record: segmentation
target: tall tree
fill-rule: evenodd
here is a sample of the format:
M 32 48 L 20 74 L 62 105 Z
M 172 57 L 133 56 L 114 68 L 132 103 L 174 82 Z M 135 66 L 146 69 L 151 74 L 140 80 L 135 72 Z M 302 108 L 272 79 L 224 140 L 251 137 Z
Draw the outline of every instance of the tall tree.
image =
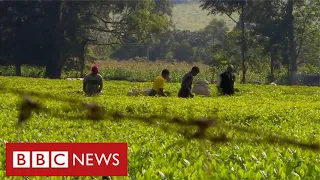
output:
M 202 3 L 200 7 L 203 9 L 210 10 L 208 11 L 212 14 L 225 14 L 229 16 L 231 18 L 241 27 L 242 31 L 242 46 L 241 50 L 242 54 L 242 73 L 243 71 L 242 79 L 242 83 L 246 83 L 246 73 L 247 69 L 246 64 L 246 54 L 247 48 L 245 34 L 245 22 L 247 9 L 250 8 L 254 7 L 258 2 L 259 4 L 259 0 L 234 0 L 230 1 L 222 0 L 224 1 L 218 0 L 200 0 Z M 240 23 L 234 20 L 231 16 L 234 12 L 238 12 L 239 15 L 240 13 Z
M 291 84 L 296 84 L 296 76 L 299 64 L 304 63 L 299 58 L 300 53 L 304 46 L 304 41 L 308 36 L 315 35 L 315 33 L 319 32 L 316 26 L 319 22 L 319 2 L 316 2 L 313 6 L 309 6 L 309 2 L 301 1 L 283 2 L 285 1 L 265 1 L 254 9 L 250 9 L 248 19 L 249 17 L 251 22 L 255 22 L 258 25 L 253 29 L 256 33 L 263 36 L 267 39 L 267 43 L 265 45 L 265 51 L 270 54 L 271 61 L 270 68 L 271 68 L 270 75 L 270 80 L 274 81 L 274 75 L 273 70 L 280 52 L 282 53 L 283 64 L 288 65 L 288 79 Z M 292 10 L 292 5 L 294 9 Z
M 284 43 L 287 36 L 286 30 L 286 26 L 283 21 L 283 17 L 285 16 L 285 12 L 280 1 L 264 1 L 258 5 L 253 9 L 249 9 L 247 19 L 252 22 L 256 25 L 253 29 L 253 33 L 262 41 L 260 41 L 264 46 L 264 54 L 268 54 L 270 57 L 270 70 L 268 78 L 269 82 L 273 82 L 275 80 L 274 69 L 277 64 L 278 60 L 278 55 L 281 50 L 281 45 Z

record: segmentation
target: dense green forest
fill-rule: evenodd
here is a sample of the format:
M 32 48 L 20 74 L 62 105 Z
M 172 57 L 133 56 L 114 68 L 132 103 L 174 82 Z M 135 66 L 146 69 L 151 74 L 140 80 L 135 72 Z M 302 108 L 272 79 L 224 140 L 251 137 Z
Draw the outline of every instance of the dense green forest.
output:
M 69 69 L 80 70 L 82 76 L 86 62 L 93 60 L 111 59 L 120 60 L 138 59 L 145 58 L 150 61 L 163 60 L 170 62 L 182 61 L 187 62 L 200 62 L 211 66 L 213 70 L 221 68 L 230 63 L 235 65 L 242 78 L 241 82 L 246 82 L 246 75 L 248 71 L 259 73 L 266 72 L 270 83 L 278 78 L 284 78 L 289 84 L 296 84 L 297 74 L 306 73 L 318 73 L 320 68 L 320 31 L 319 27 L 320 13 L 320 1 L 300 1 L 296 0 L 284 1 L 247 0 L 231 1 L 203 0 L 195 2 L 191 1 L 144 0 L 138 1 L 97 1 L 0 1 L 0 31 L 1 35 L 0 64 L 4 66 L 15 66 L 17 75 L 21 75 L 21 66 L 26 65 L 38 67 L 45 67 L 45 77 L 54 78 L 59 78 L 67 65 Z

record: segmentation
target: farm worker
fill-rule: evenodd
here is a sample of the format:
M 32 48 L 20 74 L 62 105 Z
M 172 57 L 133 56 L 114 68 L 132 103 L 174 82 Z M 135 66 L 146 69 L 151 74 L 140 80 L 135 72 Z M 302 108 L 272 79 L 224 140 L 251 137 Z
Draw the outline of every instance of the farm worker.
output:
M 218 84 L 217 82 L 217 87 L 219 92 L 224 95 L 233 95 L 234 93 L 234 89 L 235 75 L 233 73 L 234 68 L 233 65 L 229 65 L 227 68 L 227 70 L 221 74 L 220 75 L 220 80 Z
M 198 67 L 196 66 L 194 66 L 189 73 L 185 74 L 182 81 L 180 91 L 179 89 L 178 97 L 184 98 L 188 98 L 189 97 L 193 98 L 194 96 L 191 91 L 192 87 L 193 80 L 194 76 L 196 76 L 200 71 Z
M 162 69 L 161 75 L 157 76 L 153 84 L 153 86 L 149 94 L 149 96 L 155 96 L 157 95 L 166 97 L 167 96 L 164 92 L 164 86 L 166 81 L 169 77 L 169 70 L 165 69 L 163 71 Z
M 98 67 L 99 66 L 95 65 L 91 68 L 91 73 L 85 76 L 83 80 L 83 91 L 88 95 L 100 95 L 103 87 L 103 80 L 102 76 L 98 73 Z

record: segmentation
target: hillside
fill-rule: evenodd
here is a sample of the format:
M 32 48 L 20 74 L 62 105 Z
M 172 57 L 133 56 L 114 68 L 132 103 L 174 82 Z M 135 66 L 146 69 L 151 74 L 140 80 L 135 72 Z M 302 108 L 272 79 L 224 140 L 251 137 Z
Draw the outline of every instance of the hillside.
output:
M 233 28 L 235 26 L 235 22 L 231 20 L 228 16 L 224 15 L 208 15 L 209 11 L 205 11 L 200 8 L 200 3 L 185 3 L 181 4 L 177 4 L 173 6 L 173 15 L 172 19 L 177 29 L 183 30 L 187 30 L 196 31 L 201 29 L 208 25 L 210 21 L 214 18 L 219 19 L 223 19 L 227 24 L 229 28 Z M 232 17 L 237 20 L 238 18 L 238 14 L 236 14 L 232 16 Z

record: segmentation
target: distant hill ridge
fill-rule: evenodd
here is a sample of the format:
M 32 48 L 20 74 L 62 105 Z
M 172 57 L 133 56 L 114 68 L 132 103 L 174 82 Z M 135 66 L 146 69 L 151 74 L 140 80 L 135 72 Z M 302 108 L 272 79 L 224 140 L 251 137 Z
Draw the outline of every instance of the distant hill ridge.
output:
M 231 30 L 236 25 L 234 21 L 231 20 L 228 16 L 224 15 L 220 16 L 221 15 L 208 15 L 209 11 L 205 11 L 200 8 L 200 2 L 196 0 L 170 0 L 171 3 L 173 3 L 173 15 L 172 19 L 177 29 L 182 30 L 198 31 L 198 30 L 202 29 L 209 24 L 209 22 L 213 20 L 215 18 L 224 20 L 227 24 L 227 25 Z M 240 15 L 236 14 L 231 16 L 235 19 L 238 20 Z

